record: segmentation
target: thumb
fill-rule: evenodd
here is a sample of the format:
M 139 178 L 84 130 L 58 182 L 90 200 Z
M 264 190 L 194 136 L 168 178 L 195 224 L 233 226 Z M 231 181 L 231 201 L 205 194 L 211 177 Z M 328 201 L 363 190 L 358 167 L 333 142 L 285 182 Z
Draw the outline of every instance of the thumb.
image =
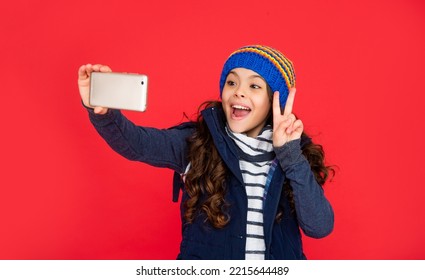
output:
M 108 109 L 103 107 L 94 107 L 94 113 L 97 114 L 103 115 L 107 113 Z

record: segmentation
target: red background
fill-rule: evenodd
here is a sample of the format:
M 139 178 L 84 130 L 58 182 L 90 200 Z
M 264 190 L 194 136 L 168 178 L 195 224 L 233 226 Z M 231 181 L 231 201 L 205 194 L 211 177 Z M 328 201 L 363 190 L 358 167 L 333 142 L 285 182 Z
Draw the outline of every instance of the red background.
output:
M 105 63 L 115 71 L 144 73 L 150 76 L 149 104 L 147 113 L 124 112 L 137 124 L 165 128 L 183 121 L 183 113 L 194 114 L 201 101 L 218 97 L 218 81 L 222 65 L 231 51 L 244 45 L 257 43 L 270 45 L 282 51 L 294 62 L 297 74 L 297 95 L 294 110 L 305 123 L 306 129 L 326 150 L 328 162 L 339 166 L 337 177 L 324 187 L 336 213 L 335 230 L 328 238 L 317 240 L 304 237 L 305 252 L 310 259 L 425 259 L 424 152 L 423 148 L 425 91 L 425 5 L 421 0 L 295 1 L 80 1 L 17 1 L 2 2 L 0 12 L 1 97 L 0 180 L 0 259 L 172 259 L 177 256 L 180 237 L 179 205 L 171 202 L 171 171 L 127 161 L 114 153 L 94 131 L 80 102 L 77 86 L 77 69 L 83 63 Z

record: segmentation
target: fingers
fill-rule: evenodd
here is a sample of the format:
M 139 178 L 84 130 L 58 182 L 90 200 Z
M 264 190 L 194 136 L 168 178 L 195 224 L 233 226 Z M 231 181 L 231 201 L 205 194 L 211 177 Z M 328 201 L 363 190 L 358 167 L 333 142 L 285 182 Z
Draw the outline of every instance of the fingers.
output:
M 292 139 L 295 139 L 300 137 L 303 130 L 303 125 L 302 121 L 298 119 L 299 120 L 295 120 L 291 126 L 287 128 L 286 132 L 289 134 L 292 134 Z
M 302 121 L 298 119 L 298 120 L 295 121 L 293 126 L 293 130 L 300 133 L 303 131 L 304 127 Z
M 105 65 L 101 65 L 99 69 L 101 73 L 102 72 L 112 72 L 111 68 L 109 66 Z
M 94 107 L 94 113 L 96 114 L 100 114 L 102 115 L 107 113 L 108 109 L 103 107 Z
M 96 65 L 89 64 L 84 65 L 80 66 L 78 73 L 79 79 L 87 79 L 93 71 L 94 72 L 112 72 L 111 68 L 109 66 L 100 64 L 94 64 Z
M 302 121 L 296 118 L 296 117 L 292 112 L 294 101 L 296 89 L 295 88 L 291 88 L 288 95 L 283 114 L 281 113 L 279 92 L 275 92 L 273 98 L 273 144 L 275 147 L 279 147 L 290 141 L 300 138 L 304 129 Z
M 93 71 L 96 72 L 100 72 L 100 68 L 103 66 L 100 64 L 97 64 L 93 65 Z
M 296 89 L 294 87 L 289 90 L 289 92 L 288 97 L 286 102 L 283 115 L 286 116 L 287 116 L 293 113 L 292 112 L 294 101 Z
M 90 76 L 92 72 L 112 72 L 110 67 L 105 65 L 99 64 L 91 65 L 93 64 L 86 64 L 81 66 L 78 70 L 78 84 L 81 98 L 85 106 L 94 109 L 94 113 L 99 114 L 103 114 L 107 113 L 108 109 L 103 107 L 94 107 L 90 106 L 89 98 L 90 84 Z
M 85 79 L 89 76 L 88 71 L 89 66 L 92 66 L 89 64 L 85 65 L 80 66 L 80 67 L 78 71 L 78 78 L 81 79 Z
M 278 91 L 274 92 L 273 101 L 273 124 L 275 129 L 281 129 L 282 131 L 286 131 L 288 132 L 286 133 L 291 133 L 286 130 L 292 126 L 296 119 L 295 115 L 291 113 L 287 113 L 292 111 L 292 106 L 294 98 L 295 90 L 290 89 L 292 90 L 290 93 L 290 99 L 289 96 L 285 108 L 285 112 L 282 116 L 280 104 L 280 96 Z M 288 106 L 288 100 L 289 102 L 290 103 Z
M 93 72 L 112 72 L 111 68 L 109 66 L 100 64 L 96 64 L 91 66 L 92 65 L 88 64 L 87 67 L 90 71 L 90 73 Z
M 290 114 L 290 115 L 285 117 L 284 126 L 285 129 L 287 134 L 291 134 L 294 129 L 293 130 L 294 124 L 297 121 L 295 116 L 294 114 Z
M 275 91 L 273 97 L 273 102 L 272 106 L 273 110 L 273 120 L 276 121 L 281 117 L 281 113 L 279 96 L 279 92 L 277 91 Z

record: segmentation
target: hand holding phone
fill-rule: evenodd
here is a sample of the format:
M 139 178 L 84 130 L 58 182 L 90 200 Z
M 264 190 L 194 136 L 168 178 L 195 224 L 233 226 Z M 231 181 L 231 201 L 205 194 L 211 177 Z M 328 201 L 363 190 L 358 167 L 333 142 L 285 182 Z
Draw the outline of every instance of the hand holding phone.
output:
M 79 90 L 82 101 L 85 106 L 93 108 L 96 114 L 105 114 L 108 110 L 108 108 L 100 107 L 94 107 L 90 106 L 89 98 L 90 90 L 90 79 L 91 73 L 96 72 L 112 72 L 109 66 L 98 64 L 93 65 L 91 64 L 87 64 L 81 66 L 78 71 L 78 82 Z

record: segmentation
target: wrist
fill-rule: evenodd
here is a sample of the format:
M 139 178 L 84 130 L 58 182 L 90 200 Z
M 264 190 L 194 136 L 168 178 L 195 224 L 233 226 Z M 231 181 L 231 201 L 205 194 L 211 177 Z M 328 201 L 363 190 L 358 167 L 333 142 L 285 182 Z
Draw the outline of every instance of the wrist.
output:
M 285 143 L 285 144 L 279 147 L 274 147 L 275 153 L 281 164 L 283 168 L 294 164 L 300 160 L 300 156 L 302 155 L 301 144 L 300 146 L 301 139 L 295 139 Z

